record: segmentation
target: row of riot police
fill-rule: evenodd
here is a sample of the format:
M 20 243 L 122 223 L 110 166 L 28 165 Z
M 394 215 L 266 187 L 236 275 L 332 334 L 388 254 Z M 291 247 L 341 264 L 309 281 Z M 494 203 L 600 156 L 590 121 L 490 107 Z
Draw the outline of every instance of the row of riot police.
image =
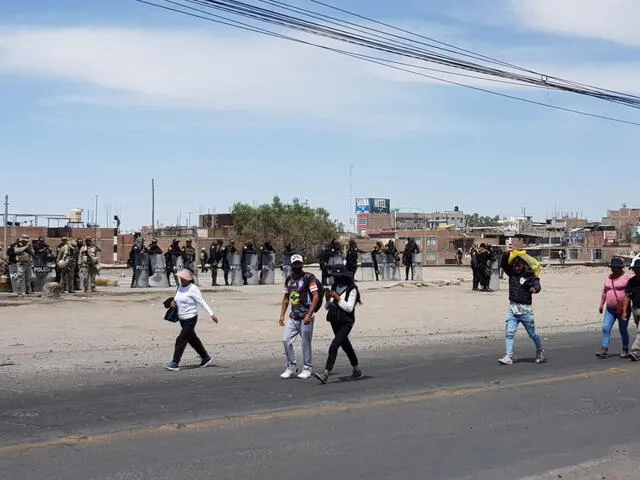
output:
M 55 268 L 55 281 L 61 283 L 64 291 L 72 292 L 78 290 L 95 291 L 95 278 L 99 270 L 99 248 L 94 245 L 91 238 L 70 241 L 64 237 L 54 253 L 42 236 L 32 242 L 28 235 L 23 235 L 7 248 L 7 268 L 12 291 L 19 295 L 42 291 L 46 283 L 54 279 L 52 273 Z
M 364 281 L 373 281 L 375 275 L 375 280 L 398 281 L 402 279 L 400 267 L 402 263 L 405 267 L 405 280 L 422 280 L 422 262 L 419 248 L 414 239 L 409 238 L 401 257 L 393 240 L 389 240 L 386 245 L 379 241 L 370 253 L 359 249 L 355 240 L 350 240 L 343 260 L 341 243 L 334 239 L 321 251 L 319 258 L 323 284 L 327 285 L 330 280 L 327 269 L 336 264 L 344 264 L 346 269 L 354 274 L 355 278 Z
M 259 253 L 250 241 L 239 251 L 232 240 L 226 247 L 221 240 L 212 242 L 208 254 L 203 247 L 197 257 L 192 240 L 187 240 L 185 246 L 181 246 L 181 241 L 175 238 L 167 251 L 164 255 L 155 238 L 147 248 L 142 239 L 138 237 L 129 255 L 129 265 L 133 270 L 131 287 L 171 287 L 171 277 L 177 282 L 176 275 L 183 267 L 194 273 L 194 281 L 199 284 L 197 260 L 200 260 L 200 267 L 203 274 L 211 270 L 213 287 L 218 285 L 218 269 L 223 270 L 225 285 L 263 285 L 275 283 L 275 251 L 269 242 L 265 242 Z

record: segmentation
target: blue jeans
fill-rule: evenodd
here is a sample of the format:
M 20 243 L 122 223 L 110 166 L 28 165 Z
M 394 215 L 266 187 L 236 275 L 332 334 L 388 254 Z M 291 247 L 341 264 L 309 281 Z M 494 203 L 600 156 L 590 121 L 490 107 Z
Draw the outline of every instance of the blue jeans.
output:
M 304 366 L 308 367 L 312 367 L 312 343 L 314 319 L 306 326 L 302 320 L 295 320 L 289 317 L 286 321 L 285 325 L 285 329 L 283 342 L 287 364 L 287 366 L 292 366 L 296 365 L 296 360 L 293 346 L 297 336 L 301 336 L 302 344 L 302 353 Z
M 618 321 L 619 329 L 622 340 L 622 346 L 624 350 L 628 350 L 629 346 L 629 340 L 628 327 L 629 321 L 616 316 L 615 309 L 606 308 L 604 312 L 602 334 L 602 348 L 609 349 L 611 332 L 617 319 Z
M 536 347 L 536 355 L 538 355 L 542 350 L 541 340 L 535 330 L 534 315 L 532 313 L 521 315 L 514 315 L 509 309 L 506 319 L 506 329 L 505 352 L 507 356 L 511 357 L 513 356 L 513 352 L 515 340 L 515 336 L 519 323 L 522 323 L 526 330 L 529 336 L 533 341 Z

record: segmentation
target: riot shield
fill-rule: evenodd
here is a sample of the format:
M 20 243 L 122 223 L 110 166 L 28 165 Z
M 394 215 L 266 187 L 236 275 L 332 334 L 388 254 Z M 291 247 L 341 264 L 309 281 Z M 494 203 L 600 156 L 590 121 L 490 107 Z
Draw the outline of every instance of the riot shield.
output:
M 45 252 L 45 254 L 34 255 L 33 260 L 33 265 L 32 270 L 33 274 L 32 279 L 33 292 L 43 292 L 44 284 L 48 282 L 52 271 L 52 265 L 48 261 L 48 256 Z
M 166 274 L 166 268 L 164 256 L 163 254 L 154 254 L 149 256 L 150 266 L 150 270 L 149 283 L 150 287 L 165 288 L 169 287 L 168 280 Z
M 418 281 L 422 281 L 423 277 L 422 259 L 420 253 L 414 253 L 412 256 L 412 262 L 411 267 L 413 271 L 413 280 Z
M 22 294 L 26 293 L 26 289 L 24 281 L 24 275 L 21 268 L 19 268 L 18 264 L 12 263 L 8 264 L 8 269 L 11 286 L 13 293 Z
M 260 285 L 271 285 L 275 284 L 275 252 L 261 252 L 261 264 Z
M 357 272 L 357 280 L 362 281 L 373 281 L 375 278 L 373 260 L 372 253 L 365 253 L 363 254 L 359 254 L 359 259 L 360 267 Z
M 230 279 L 231 285 L 235 286 L 239 286 L 243 285 L 242 267 L 241 256 L 236 253 L 228 253 L 228 261 L 230 269 Z
M 340 255 L 336 253 L 332 253 L 328 258 L 328 263 L 326 263 L 330 266 L 337 265 L 344 265 L 344 261 L 341 255 Z
M 244 276 L 246 277 L 247 285 L 258 285 L 260 282 L 260 273 L 258 263 L 258 257 L 257 253 L 246 253 L 244 256 Z
M 149 257 L 148 253 L 135 253 L 135 272 L 134 287 L 139 288 L 149 288 L 149 271 L 150 267 L 149 262 Z
M 391 253 L 386 253 L 386 265 L 388 276 L 387 280 L 396 281 L 400 280 L 400 269 L 397 261 L 396 260 L 395 254 Z
M 294 253 L 288 252 L 284 252 L 283 255 L 283 261 L 282 270 L 284 279 L 287 279 L 291 274 L 291 258 L 293 254 Z
M 382 254 L 376 254 L 376 260 L 378 265 L 379 279 L 383 281 L 387 279 L 388 275 L 386 263 L 386 255 Z

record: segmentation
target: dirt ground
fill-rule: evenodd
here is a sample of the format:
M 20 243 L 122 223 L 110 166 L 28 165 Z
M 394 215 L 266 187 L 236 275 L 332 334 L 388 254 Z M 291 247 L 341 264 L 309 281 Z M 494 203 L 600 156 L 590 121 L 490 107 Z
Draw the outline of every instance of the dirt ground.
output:
M 0 373 L 12 379 L 63 373 L 135 371 L 146 367 L 161 367 L 171 359 L 172 349 L 179 328 L 163 320 L 164 310 L 161 303 L 172 290 L 131 290 L 127 288 L 129 279 L 121 279 L 121 287 L 103 288 L 98 294 L 90 296 L 76 294 L 57 301 L 34 298 L 24 301 L 12 296 L 0 296 L 0 321 L 3 331 L 0 341 Z M 409 283 L 369 282 L 360 284 L 364 303 L 357 312 L 357 321 L 352 337 L 358 351 L 362 352 L 402 345 L 428 345 L 433 342 L 451 342 L 454 349 L 457 342 L 502 337 L 507 303 L 507 280 L 502 281 L 501 290 L 493 293 L 472 292 L 471 287 L 471 271 L 466 268 L 426 268 L 424 286 Z M 283 360 L 282 331 L 278 324 L 281 295 L 281 286 L 204 289 L 204 296 L 221 318 L 218 326 L 202 315 L 198 327 L 199 334 L 218 365 L 248 360 L 272 363 L 278 369 Z M 593 330 L 594 352 L 599 344 L 600 318 L 598 311 L 599 298 L 607 270 L 603 268 L 575 267 L 558 268 L 548 267 L 542 275 L 543 292 L 533 299 L 538 329 L 544 339 L 560 331 Z M 323 314 L 316 321 L 314 343 L 315 354 L 324 357 L 331 335 Z M 195 353 L 187 347 L 184 364 L 196 362 Z M 516 346 L 530 347 L 523 338 Z

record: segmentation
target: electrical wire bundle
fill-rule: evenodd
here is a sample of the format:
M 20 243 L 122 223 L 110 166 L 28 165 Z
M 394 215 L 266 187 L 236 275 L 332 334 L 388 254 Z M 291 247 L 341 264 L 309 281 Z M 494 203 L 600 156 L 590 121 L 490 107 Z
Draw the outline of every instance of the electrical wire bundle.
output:
M 338 13 L 331 15 L 297 6 L 280 0 L 256 0 L 250 1 L 230 0 L 136 0 L 142 3 L 232 27 L 316 47 L 361 60 L 438 81 L 463 87 L 527 103 L 640 127 L 640 123 L 569 108 L 524 98 L 464 83 L 464 78 L 564 92 L 593 98 L 632 108 L 640 108 L 640 96 L 633 95 L 580 83 L 541 73 L 465 49 L 339 8 L 318 0 L 308 1 Z M 311 40 L 315 35 L 331 42 L 323 44 Z M 358 21 L 351 21 L 336 15 L 345 15 Z M 346 44 L 344 48 L 337 47 L 340 43 Z M 456 76 L 461 80 L 451 80 Z M 437 73 L 445 77 L 430 74 Z

